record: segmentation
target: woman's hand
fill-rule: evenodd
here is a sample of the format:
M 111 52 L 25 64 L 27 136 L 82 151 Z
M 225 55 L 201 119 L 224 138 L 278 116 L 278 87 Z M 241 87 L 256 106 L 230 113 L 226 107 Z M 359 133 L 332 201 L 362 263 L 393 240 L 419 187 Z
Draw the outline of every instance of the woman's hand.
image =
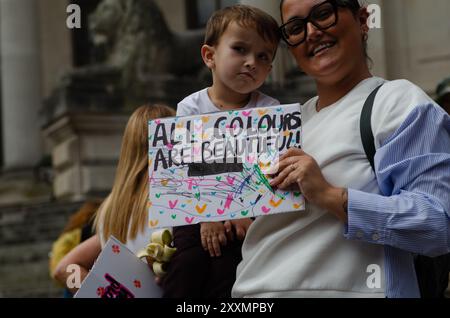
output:
M 206 252 L 207 250 L 211 257 L 217 257 L 221 256 L 221 245 L 224 246 L 227 244 L 227 239 L 225 231 L 225 225 L 221 222 L 214 222 L 210 223 L 201 223 L 200 226 L 201 243 Z
M 296 185 L 300 190 L 308 202 L 333 212 L 341 221 L 347 222 L 346 206 L 347 204 L 347 189 L 334 187 L 327 182 L 322 173 L 316 161 L 302 150 L 297 148 L 291 148 L 281 157 L 277 166 L 277 174 L 270 183 L 271 186 L 284 190 L 289 190 Z
M 317 204 L 323 196 L 323 193 L 327 191 L 331 186 L 324 178 L 320 169 L 314 158 L 306 154 L 303 150 L 296 148 L 290 148 L 285 154 L 280 157 L 278 165 L 278 175 L 269 184 L 282 190 L 286 190 L 295 185 L 298 187 L 307 200 L 312 203 Z

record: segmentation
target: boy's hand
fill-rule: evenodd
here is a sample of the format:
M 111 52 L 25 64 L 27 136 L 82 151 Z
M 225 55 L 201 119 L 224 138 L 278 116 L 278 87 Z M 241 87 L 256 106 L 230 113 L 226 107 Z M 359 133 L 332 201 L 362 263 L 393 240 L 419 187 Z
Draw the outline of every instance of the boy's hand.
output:
M 246 219 L 242 219 L 232 220 L 230 222 L 233 227 L 234 227 L 236 235 L 237 238 L 242 241 L 245 237 L 248 230 L 253 221 L 251 218 L 244 218 Z
M 229 242 L 230 242 L 234 241 L 234 237 L 233 226 L 230 220 L 226 220 L 228 221 L 224 221 L 224 225 L 226 233 L 227 238 Z
M 221 222 L 214 222 L 210 223 L 201 223 L 200 226 L 201 243 L 206 252 L 208 251 L 211 257 L 217 257 L 221 256 L 221 245 L 224 246 L 227 244 L 227 238 L 225 232 L 225 225 Z

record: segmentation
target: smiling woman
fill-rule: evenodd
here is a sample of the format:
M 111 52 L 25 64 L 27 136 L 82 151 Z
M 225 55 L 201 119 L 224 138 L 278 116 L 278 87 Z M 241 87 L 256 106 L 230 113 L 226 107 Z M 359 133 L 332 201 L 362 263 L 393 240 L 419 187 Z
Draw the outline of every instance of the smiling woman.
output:
M 282 7 L 282 15 L 284 23 L 281 28 L 283 38 L 290 47 L 292 53 L 300 68 L 306 73 L 316 79 L 319 96 L 325 86 L 330 90 L 329 84 L 340 82 L 344 89 L 349 91 L 362 78 L 366 78 L 370 76 L 369 68 L 366 59 L 367 55 L 366 51 L 368 34 L 369 29 L 367 24 L 368 14 L 367 10 L 360 7 L 358 0 L 334 0 L 322 1 L 310 0 L 300 1 L 284 0 Z M 324 98 L 330 94 L 326 94 L 319 102 L 319 108 L 329 103 Z
M 240 297 L 421 297 L 414 264 L 414 254 L 436 256 L 450 252 L 450 208 L 448 171 L 450 163 L 450 117 L 419 88 L 406 80 L 387 81 L 371 75 L 365 53 L 369 12 L 355 0 L 284 0 L 281 4 L 282 26 L 281 33 L 297 63 L 316 82 L 318 95 L 302 105 L 302 150 L 292 148 L 279 159 L 278 170 L 270 185 L 286 191 L 301 191 L 307 201 L 305 213 L 289 213 L 259 218 L 252 224 L 242 248 L 242 261 L 238 267 L 232 296 Z M 370 121 L 376 151 L 373 171 L 364 150 L 359 129 L 362 108 L 367 98 L 378 88 Z M 380 284 L 372 284 L 370 268 L 377 268 L 381 274 Z

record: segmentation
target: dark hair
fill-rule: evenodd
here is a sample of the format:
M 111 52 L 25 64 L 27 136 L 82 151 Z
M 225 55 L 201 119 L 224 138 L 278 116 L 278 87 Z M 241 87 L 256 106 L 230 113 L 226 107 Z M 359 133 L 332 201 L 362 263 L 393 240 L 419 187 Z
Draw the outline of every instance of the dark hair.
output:
M 355 17 L 359 11 L 362 7 L 359 0 L 335 0 L 338 5 L 338 6 L 347 8 L 352 12 Z M 370 68 L 373 64 L 372 60 L 368 54 L 368 45 L 367 38 L 363 38 L 363 44 L 364 54 L 368 63 Z M 284 0 L 280 0 L 280 10 L 281 20 L 283 24 L 283 20 L 282 7 L 284 3 Z
M 450 77 L 449 77 L 440 82 L 436 90 L 437 102 L 440 103 L 441 103 L 443 98 L 449 93 L 447 89 L 450 88 Z
M 260 9 L 251 6 L 243 5 L 232 5 L 234 6 L 227 7 L 217 11 L 211 16 L 207 24 L 204 44 L 211 46 L 214 46 L 218 44 L 221 37 L 231 22 L 235 22 L 242 27 L 250 28 L 254 28 L 262 38 L 272 43 L 276 49 L 280 40 L 280 35 L 278 29 L 278 24 L 274 18 Z
M 337 4 L 342 7 L 345 7 L 351 10 L 354 15 L 356 15 L 361 8 L 362 7 L 359 0 L 336 0 Z M 280 9 L 281 19 L 283 20 L 282 12 L 282 8 L 284 1 L 285 0 L 281 0 L 280 3 Z

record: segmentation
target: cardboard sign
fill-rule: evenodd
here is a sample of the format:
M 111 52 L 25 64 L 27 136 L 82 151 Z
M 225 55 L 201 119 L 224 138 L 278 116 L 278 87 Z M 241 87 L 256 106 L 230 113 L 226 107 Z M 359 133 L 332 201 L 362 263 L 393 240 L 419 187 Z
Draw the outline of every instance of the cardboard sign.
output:
M 74 298 L 159 298 L 163 295 L 160 288 L 154 281 L 154 276 L 147 264 L 138 258 L 119 241 L 115 238 L 111 237 L 103 249 L 90 272 L 84 281 L 81 287 Z
M 266 173 L 274 166 L 279 156 L 292 147 L 301 147 L 301 116 L 299 103 L 265 108 L 258 108 L 183 117 L 158 119 L 149 122 L 149 225 L 153 228 L 158 228 L 187 225 L 202 222 L 213 222 L 295 211 L 304 209 L 304 198 L 300 193 L 276 191 L 270 186 Z

